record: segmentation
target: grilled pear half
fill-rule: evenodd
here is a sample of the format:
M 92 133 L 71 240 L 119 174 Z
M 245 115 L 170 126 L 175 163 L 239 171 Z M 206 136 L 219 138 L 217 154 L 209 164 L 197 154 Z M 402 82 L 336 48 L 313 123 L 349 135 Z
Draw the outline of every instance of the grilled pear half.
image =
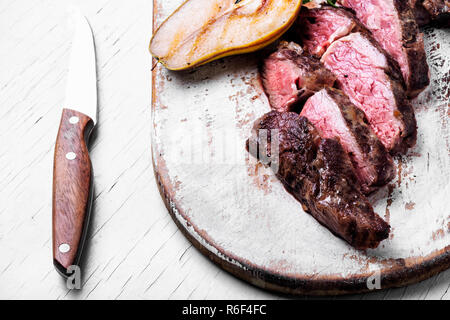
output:
M 194 67 L 226 56 L 255 51 L 269 44 L 279 38 L 294 22 L 301 8 L 302 0 L 187 0 L 166 19 L 157 30 L 151 39 L 150 48 L 151 54 L 168 69 L 175 70 L 182 70 Z

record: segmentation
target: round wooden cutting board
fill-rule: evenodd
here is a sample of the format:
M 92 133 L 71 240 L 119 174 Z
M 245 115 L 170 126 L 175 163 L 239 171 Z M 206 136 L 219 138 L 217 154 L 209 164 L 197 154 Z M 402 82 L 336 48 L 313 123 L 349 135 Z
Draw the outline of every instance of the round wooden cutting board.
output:
M 358 251 L 333 235 L 303 210 L 301 206 L 283 187 L 268 168 L 261 166 L 248 156 L 244 146 L 255 120 L 269 110 L 269 105 L 260 83 L 257 68 L 259 53 L 223 59 L 190 71 L 171 72 L 158 65 L 153 72 L 153 135 L 152 148 L 155 173 L 161 193 L 174 220 L 191 242 L 202 252 L 223 268 L 241 278 L 263 288 L 296 294 L 338 294 L 362 292 L 373 289 L 407 285 L 427 278 L 450 267 L 450 210 L 447 203 L 450 193 L 449 99 L 450 95 L 450 30 L 429 29 L 424 32 L 432 80 L 430 87 L 413 102 L 416 112 L 419 130 L 417 146 L 405 156 L 396 159 L 397 179 L 370 198 L 376 211 L 392 225 L 391 237 L 374 250 Z M 183 0 L 155 0 L 154 22 L 157 27 Z

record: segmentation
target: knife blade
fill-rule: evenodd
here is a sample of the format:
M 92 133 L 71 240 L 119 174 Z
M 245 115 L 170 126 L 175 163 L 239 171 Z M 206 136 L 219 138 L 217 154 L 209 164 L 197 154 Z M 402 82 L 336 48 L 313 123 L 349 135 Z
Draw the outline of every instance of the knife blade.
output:
M 92 203 L 93 187 L 93 171 L 88 149 L 89 138 L 97 120 L 97 90 L 95 46 L 92 31 L 88 22 L 78 10 L 75 16 L 76 26 L 70 61 L 65 103 L 63 107 L 60 124 L 55 146 L 53 177 L 52 223 L 53 239 L 53 262 L 55 267 L 62 275 L 67 277 L 69 267 L 78 265 L 85 240 Z

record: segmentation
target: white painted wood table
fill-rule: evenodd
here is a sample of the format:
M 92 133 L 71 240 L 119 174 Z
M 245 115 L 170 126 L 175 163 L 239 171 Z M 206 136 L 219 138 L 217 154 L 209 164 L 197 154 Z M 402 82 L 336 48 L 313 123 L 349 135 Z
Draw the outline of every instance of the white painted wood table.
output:
M 71 41 L 73 31 L 68 24 L 70 0 L 0 0 L 0 280 L 0 298 L 81 299 L 279 299 L 284 297 L 255 288 L 221 270 L 191 246 L 171 220 L 157 190 L 153 174 L 150 143 L 151 135 L 151 59 L 147 50 L 152 24 L 152 0 L 84 0 L 74 1 L 89 19 L 95 36 L 98 62 L 99 120 L 91 149 L 95 178 L 95 203 L 83 266 L 83 290 L 69 290 L 53 268 L 51 254 L 51 198 L 53 149 L 64 95 Z M 450 299 L 450 270 L 423 282 L 409 287 L 342 298 L 369 299 L 375 298 L 430 299 Z

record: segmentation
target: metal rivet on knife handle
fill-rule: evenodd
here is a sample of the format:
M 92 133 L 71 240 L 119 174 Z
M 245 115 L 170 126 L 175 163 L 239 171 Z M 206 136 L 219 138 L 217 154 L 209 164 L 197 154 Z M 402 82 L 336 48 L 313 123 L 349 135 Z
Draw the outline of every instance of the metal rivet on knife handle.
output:
M 69 160 L 74 160 L 76 158 L 76 154 L 74 152 L 70 152 L 66 154 L 66 158 Z
M 79 117 L 75 116 L 74 116 L 70 118 L 69 121 L 71 124 L 77 124 L 79 121 Z
M 58 248 L 61 253 L 66 253 L 70 251 L 70 245 L 65 243 L 62 244 L 58 247 L 60 248 Z

